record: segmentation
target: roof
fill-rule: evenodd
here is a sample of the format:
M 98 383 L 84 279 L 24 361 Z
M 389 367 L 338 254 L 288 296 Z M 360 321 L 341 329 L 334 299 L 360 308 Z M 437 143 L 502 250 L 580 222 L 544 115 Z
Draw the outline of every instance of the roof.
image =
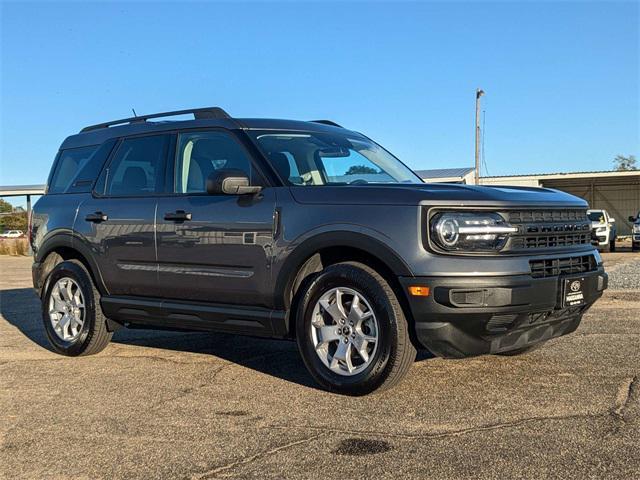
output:
M 18 196 L 31 195 L 43 195 L 45 190 L 45 185 L 18 185 L 14 186 L 0 186 L 0 197 Z
M 463 177 L 474 171 L 474 167 L 464 167 L 462 168 L 431 169 L 425 170 L 417 170 L 414 172 L 422 178 L 440 178 Z
M 217 107 L 211 107 L 202 109 L 187 110 L 154 114 L 111 121 L 86 127 L 79 133 L 66 138 L 60 149 L 75 148 L 101 144 L 111 138 L 139 134 L 169 131 L 185 128 L 205 128 L 218 127 L 232 130 L 243 129 L 276 129 L 321 132 L 346 132 L 359 135 L 328 120 L 318 120 L 306 121 L 260 118 L 233 118 Z M 146 121 L 151 119 L 185 115 L 194 113 L 194 119 L 187 119 Z

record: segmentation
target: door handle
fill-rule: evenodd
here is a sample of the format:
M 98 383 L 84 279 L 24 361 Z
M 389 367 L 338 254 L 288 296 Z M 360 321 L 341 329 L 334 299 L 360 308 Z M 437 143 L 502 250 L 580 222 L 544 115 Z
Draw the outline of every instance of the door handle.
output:
M 166 220 L 173 221 L 177 221 L 177 222 L 190 220 L 192 219 L 192 215 L 190 212 L 186 212 L 182 210 L 176 210 L 178 211 L 165 213 L 164 218 Z
M 85 217 L 85 220 L 90 222 L 99 223 L 108 220 L 108 216 L 102 212 L 100 211 L 96 211 L 96 212 L 89 214 Z

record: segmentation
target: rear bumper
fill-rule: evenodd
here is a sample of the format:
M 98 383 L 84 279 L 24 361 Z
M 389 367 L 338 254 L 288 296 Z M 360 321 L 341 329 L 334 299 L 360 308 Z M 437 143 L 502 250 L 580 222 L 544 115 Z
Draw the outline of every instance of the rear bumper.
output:
M 414 322 L 417 341 L 437 355 L 456 358 L 501 352 L 523 348 L 574 331 L 578 326 L 584 313 L 602 294 L 607 287 L 608 277 L 600 265 L 597 270 L 568 276 L 558 276 L 543 278 L 533 278 L 529 275 L 522 275 L 491 277 L 433 277 L 399 278 L 406 293 L 411 285 L 429 286 L 430 294 L 426 297 L 407 296 Z M 581 278 L 584 304 L 577 306 L 563 306 L 563 291 L 566 278 Z

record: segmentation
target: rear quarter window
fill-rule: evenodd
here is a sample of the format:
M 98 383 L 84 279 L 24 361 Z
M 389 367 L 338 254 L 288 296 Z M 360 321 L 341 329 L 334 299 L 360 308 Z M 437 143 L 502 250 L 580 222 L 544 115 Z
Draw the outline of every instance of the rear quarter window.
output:
M 101 145 L 97 145 L 71 149 L 65 149 L 60 151 L 49 184 L 47 194 L 75 193 L 83 193 L 90 192 L 97 176 L 115 144 L 117 140 L 109 140 Z

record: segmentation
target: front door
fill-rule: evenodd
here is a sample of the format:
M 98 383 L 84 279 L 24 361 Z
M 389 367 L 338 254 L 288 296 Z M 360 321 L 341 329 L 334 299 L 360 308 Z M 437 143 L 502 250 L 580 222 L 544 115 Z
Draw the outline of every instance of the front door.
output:
M 271 247 L 273 239 L 275 196 L 274 188 L 265 188 L 258 195 L 207 195 L 206 190 L 206 178 L 217 169 L 238 169 L 247 173 L 253 184 L 263 182 L 245 149 L 231 133 L 219 130 L 185 132 L 178 136 L 174 173 L 174 196 L 159 198 L 157 209 L 157 237 L 160 294 L 165 298 L 243 305 L 268 305 L 272 297 L 264 292 L 270 280 Z
M 110 161 L 103 170 L 96 185 L 93 197 L 80 204 L 74 228 L 93 251 L 102 278 L 110 294 L 119 295 L 157 296 L 158 271 L 155 241 L 156 194 L 163 191 L 165 180 L 165 164 L 171 141 L 171 135 L 153 135 L 124 139 L 117 147 Z

